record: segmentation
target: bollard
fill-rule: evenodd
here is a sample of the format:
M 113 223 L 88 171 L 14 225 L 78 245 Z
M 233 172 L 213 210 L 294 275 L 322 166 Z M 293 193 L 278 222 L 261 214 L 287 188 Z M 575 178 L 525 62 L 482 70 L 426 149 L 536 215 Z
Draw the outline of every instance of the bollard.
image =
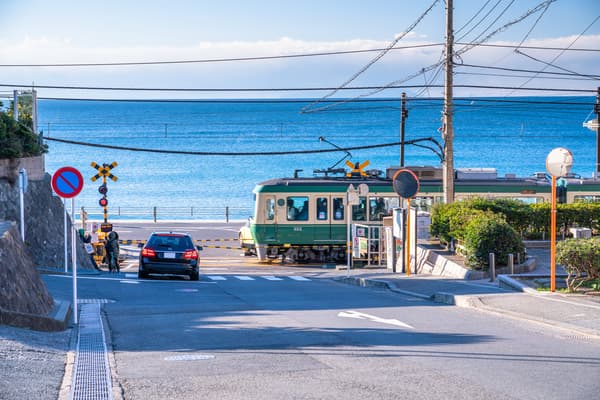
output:
M 511 276 L 512 275 L 514 274 L 514 255 L 511 253 L 509 253 L 508 256 L 508 265 Z
M 229 206 L 226 206 L 225 212 L 226 216 L 226 222 L 229 223 Z
M 491 277 L 490 278 L 490 282 L 495 282 L 495 254 L 493 253 L 489 253 L 489 263 L 490 269 L 489 267 Z
M 157 208 L 155 205 L 153 208 L 153 218 L 155 224 L 157 221 Z

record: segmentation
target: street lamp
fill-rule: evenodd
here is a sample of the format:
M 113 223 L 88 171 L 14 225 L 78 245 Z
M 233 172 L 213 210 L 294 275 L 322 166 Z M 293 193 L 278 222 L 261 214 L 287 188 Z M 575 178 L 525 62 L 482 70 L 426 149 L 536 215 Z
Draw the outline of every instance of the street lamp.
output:
M 556 288 L 556 211 L 557 206 L 556 191 L 556 185 L 557 177 L 564 177 L 569 173 L 573 164 L 573 155 L 568 149 L 562 148 L 554 148 L 548 155 L 546 159 L 546 169 L 552 175 L 551 202 L 551 279 L 551 292 L 554 292 Z

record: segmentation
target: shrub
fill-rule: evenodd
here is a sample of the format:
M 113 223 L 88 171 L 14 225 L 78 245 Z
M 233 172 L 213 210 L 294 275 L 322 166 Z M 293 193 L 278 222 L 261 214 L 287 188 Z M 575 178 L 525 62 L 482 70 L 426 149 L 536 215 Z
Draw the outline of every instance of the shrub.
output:
M 524 246 L 521 237 L 510 225 L 497 215 L 489 214 L 481 218 L 473 219 L 467 226 L 465 230 L 464 245 L 466 253 L 466 261 L 467 265 L 474 268 L 489 267 L 489 253 L 495 254 L 497 264 L 502 265 L 508 265 L 508 254 L 512 253 L 516 256 L 524 253 Z
M 568 289 L 572 292 L 578 289 L 583 283 L 600 278 L 600 240 L 596 239 L 568 239 L 557 244 L 556 253 L 556 261 L 561 264 L 568 274 L 566 281 Z
M 47 147 L 39 141 L 39 137 L 35 134 L 26 126 L 18 123 L 5 113 L 0 112 L 0 159 L 7 158 L 11 159 L 23 157 L 36 156 L 47 152 Z

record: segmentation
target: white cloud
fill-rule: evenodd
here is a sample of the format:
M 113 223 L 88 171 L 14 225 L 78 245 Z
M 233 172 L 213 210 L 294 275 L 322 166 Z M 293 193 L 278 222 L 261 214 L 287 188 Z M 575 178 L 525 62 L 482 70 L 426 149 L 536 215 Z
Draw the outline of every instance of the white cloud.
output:
M 130 86 L 143 87 L 287 87 L 338 86 L 373 58 L 377 52 L 344 55 L 274 59 L 269 60 L 146 66 L 67 68 L 2 68 L 2 82 L 24 84 L 34 81 L 41 85 Z M 344 41 L 308 41 L 285 37 L 270 41 L 245 41 L 213 42 L 201 41 L 191 46 L 149 46 L 85 48 L 74 45 L 70 38 L 26 37 L 19 43 L 0 41 L 1 64 L 93 63 L 211 59 L 257 57 L 385 48 L 390 42 L 365 39 L 356 39 Z M 352 84 L 383 85 L 408 76 L 439 60 L 442 47 L 425 47 L 391 51 Z M 542 69 L 544 65 L 513 52 L 510 48 L 478 47 L 461 56 L 464 63 L 536 70 Z M 566 51 L 555 63 L 561 66 L 585 74 L 596 73 L 600 58 L 597 52 Z M 523 83 L 523 78 L 513 78 L 458 75 L 457 82 L 477 82 L 482 85 L 511 85 Z M 574 40 L 575 36 L 529 40 L 525 45 L 532 46 L 565 48 Z M 532 85 L 542 83 L 547 86 L 562 87 L 568 82 L 570 88 L 596 88 L 598 81 L 542 81 L 538 79 Z M 600 34 L 580 37 L 572 47 L 581 48 L 596 48 L 600 40 Z M 528 54 L 547 61 L 552 60 L 559 52 L 555 50 L 522 50 Z M 428 44 L 421 35 L 412 33 L 397 46 Z M 81 92 L 43 90 L 47 96 L 79 96 Z M 159 97 L 158 92 L 149 94 L 119 94 L 123 97 Z M 230 97 L 253 97 L 258 94 L 245 92 L 225 94 Z M 215 97 L 215 93 L 189 93 L 185 97 Z M 316 92 L 303 93 L 289 92 L 285 96 L 320 96 Z M 469 94 L 492 95 L 497 93 L 470 90 Z M 425 80 L 420 77 L 408 83 L 421 85 Z M 278 97 L 281 93 L 262 93 L 259 95 Z M 165 93 L 162 97 L 177 97 L 172 93 Z M 498 44 L 513 45 L 518 43 L 494 42 Z

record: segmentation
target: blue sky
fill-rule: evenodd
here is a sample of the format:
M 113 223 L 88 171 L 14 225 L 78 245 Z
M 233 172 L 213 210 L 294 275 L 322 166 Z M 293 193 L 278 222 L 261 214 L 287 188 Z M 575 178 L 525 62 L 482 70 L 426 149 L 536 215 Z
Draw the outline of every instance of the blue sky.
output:
M 132 1 L 0 0 L 0 64 L 84 63 L 229 58 L 372 49 L 384 47 L 414 22 L 434 0 L 407 1 L 312 1 L 182 1 Z M 226 88 L 336 87 L 344 82 L 378 53 L 359 54 L 277 60 L 159 66 L 41 68 L 27 67 L 0 67 L 0 83 L 107 87 Z M 525 44 L 544 46 L 600 49 L 600 20 L 596 21 L 576 42 L 572 43 L 600 14 L 600 0 L 559 0 L 551 4 L 537 24 L 538 13 L 490 39 L 489 43 L 518 44 L 535 24 Z M 472 40 L 488 26 L 492 30 L 522 15 L 542 1 L 520 0 L 455 0 L 455 28 L 458 37 L 473 28 L 463 41 Z M 442 48 L 435 47 L 390 52 L 351 84 L 380 86 L 402 79 L 438 61 Z M 110 92 L 40 89 L 40 95 L 64 97 L 174 98 L 247 97 L 319 97 L 327 92 L 300 92 L 236 93 Z M 544 64 L 505 48 L 474 48 L 460 57 L 465 64 L 536 70 L 544 68 Z M 418 45 L 444 42 L 444 2 L 440 1 L 415 29 L 396 46 Z M 554 61 L 555 65 L 583 74 L 597 74 L 600 63 L 600 52 L 566 51 Z M 489 74 L 494 71 L 464 69 L 457 77 L 457 82 L 517 86 L 526 81 L 525 77 L 504 77 L 467 74 L 473 72 Z M 598 80 L 553 80 L 536 77 L 528 86 L 594 89 L 600 85 Z M 529 56 L 548 62 L 558 55 L 559 51 L 527 50 Z M 441 83 L 432 72 L 412 79 L 407 84 Z M 459 89 L 459 93 L 476 96 L 498 94 L 497 90 Z M 459 31 L 485 3 L 484 12 Z M 475 22 L 488 10 L 491 14 L 476 27 Z M 379 93 L 383 96 L 397 96 L 398 91 L 389 90 Z M 441 89 L 431 87 L 427 94 L 440 95 Z M 546 71 L 560 71 L 546 65 Z M 494 20 L 505 7 L 508 11 Z M 361 94 L 356 91 L 343 93 L 350 95 Z

